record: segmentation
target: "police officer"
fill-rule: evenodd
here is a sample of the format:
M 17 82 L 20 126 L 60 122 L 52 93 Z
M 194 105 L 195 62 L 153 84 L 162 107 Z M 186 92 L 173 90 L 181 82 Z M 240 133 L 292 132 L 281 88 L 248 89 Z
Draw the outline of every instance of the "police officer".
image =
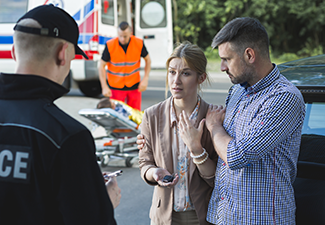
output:
M 121 195 L 115 178 L 105 183 L 96 159 L 94 142 L 91 134 L 88 129 L 59 109 L 53 102 L 68 91 L 61 85 L 69 72 L 71 60 L 78 54 L 87 57 L 77 44 L 79 33 L 77 24 L 71 16 L 63 10 L 52 5 L 43 5 L 33 9 L 20 18 L 15 26 L 14 40 L 12 54 L 17 63 L 16 74 L 0 74 L 0 223 L 15 224 L 106 224 L 116 224 L 113 210 L 119 203 Z

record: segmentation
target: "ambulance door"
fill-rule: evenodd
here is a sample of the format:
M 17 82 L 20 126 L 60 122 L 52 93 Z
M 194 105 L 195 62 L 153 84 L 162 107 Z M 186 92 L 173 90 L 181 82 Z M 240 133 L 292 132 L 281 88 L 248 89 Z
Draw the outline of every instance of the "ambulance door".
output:
M 106 41 L 117 36 L 117 28 L 120 22 L 125 21 L 126 21 L 131 24 L 131 0 L 101 0 L 99 1 L 100 3 L 98 13 L 98 33 L 102 40 Z M 100 44 L 103 44 L 103 41 L 100 41 Z
M 172 52 L 173 50 L 173 38 L 172 15 L 172 11 L 171 0 L 155 0 L 151 1 L 147 0 L 136 0 L 136 4 L 135 6 L 136 10 L 135 17 L 135 35 L 138 37 L 143 39 L 146 47 L 148 51 L 152 62 L 151 67 L 154 68 L 165 68 L 166 61 Z M 141 67 L 144 67 L 144 62 L 142 59 Z
M 118 17 L 117 10 L 118 6 L 117 4 L 117 0 L 99 0 L 98 21 L 98 31 L 99 53 L 101 54 L 104 48 L 105 44 L 108 40 L 113 38 L 117 36 L 117 27 L 118 23 L 117 19 Z
M 118 18 L 117 22 L 118 25 L 122 22 L 124 21 L 129 23 L 132 27 L 132 0 L 118 0 L 117 3 L 117 12 Z

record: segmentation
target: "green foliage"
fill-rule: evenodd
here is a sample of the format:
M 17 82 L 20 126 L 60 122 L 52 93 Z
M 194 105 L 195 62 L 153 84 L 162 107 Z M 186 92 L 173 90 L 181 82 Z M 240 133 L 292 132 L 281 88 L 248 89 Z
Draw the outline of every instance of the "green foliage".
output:
M 293 53 L 285 53 L 281 55 L 278 59 L 279 61 L 284 62 L 292 61 L 300 58 L 295 54 Z
M 237 17 L 254 17 L 260 20 L 265 27 L 269 35 L 270 43 L 272 50 L 272 54 L 276 57 L 289 58 L 309 56 L 317 54 L 322 54 L 325 44 L 325 8 L 325 0 L 203 0 L 199 1 L 195 0 L 173 0 L 174 6 L 177 6 L 177 17 L 174 21 L 175 40 L 183 41 L 187 40 L 200 46 L 208 54 L 210 54 L 209 49 L 213 38 L 218 31 L 229 21 Z M 211 57 L 218 56 L 212 53 Z
M 219 49 L 212 49 L 211 47 L 207 47 L 204 51 L 205 54 L 207 58 L 212 59 L 219 59 L 218 50 Z
M 310 38 L 309 37 L 305 43 L 305 46 L 300 50 L 299 50 L 297 54 L 305 57 L 319 55 L 319 54 L 323 54 L 323 46 L 321 45 L 315 46 L 312 39 Z

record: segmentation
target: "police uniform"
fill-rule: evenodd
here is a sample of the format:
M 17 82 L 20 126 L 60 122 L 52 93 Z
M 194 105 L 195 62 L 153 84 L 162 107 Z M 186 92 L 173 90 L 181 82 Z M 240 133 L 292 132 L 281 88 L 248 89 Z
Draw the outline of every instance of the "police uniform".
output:
M 101 172 L 96 159 L 94 142 L 91 134 L 88 129 L 58 108 L 53 102 L 68 91 L 60 85 L 40 76 L 12 74 L 0 74 L 0 204 L 0 211 L 1 225 L 5 220 L 9 224 L 51 224 L 55 225 L 66 224 L 97 224 L 115 224 L 113 207 L 108 195 Z

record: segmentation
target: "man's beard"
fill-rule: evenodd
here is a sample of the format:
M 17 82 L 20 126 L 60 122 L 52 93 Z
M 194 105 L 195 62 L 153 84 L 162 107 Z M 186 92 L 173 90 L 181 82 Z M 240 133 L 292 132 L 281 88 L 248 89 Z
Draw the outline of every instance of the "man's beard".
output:
M 227 73 L 230 79 L 233 84 L 242 84 L 246 82 L 249 84 L 251 80 L 252 80 L 254 76 L 254 72 L 251 67 L 247 66 L 248 65 L 244 62 L 241 62 L 243 66 L 243 72 L 239 75 L 235 76 L 227 71 Z

